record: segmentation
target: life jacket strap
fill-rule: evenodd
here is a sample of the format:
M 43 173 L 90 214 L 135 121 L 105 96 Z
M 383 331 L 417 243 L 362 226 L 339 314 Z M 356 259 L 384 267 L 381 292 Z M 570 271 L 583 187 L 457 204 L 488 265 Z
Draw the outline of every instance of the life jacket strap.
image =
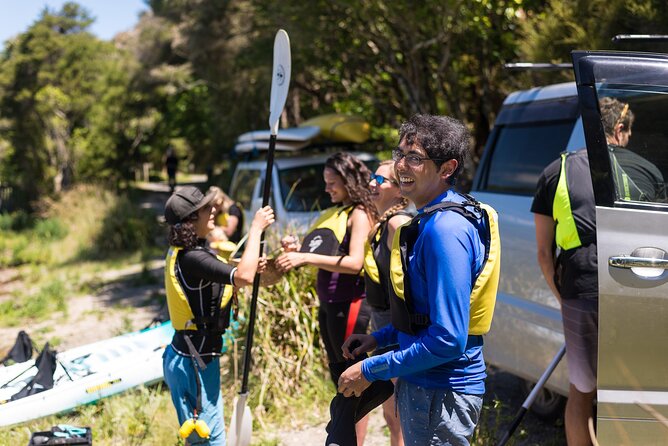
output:
M 193 362 L 196 362 L 201 371 L 206 369 L 206 365 L 199 354 L 198 350 L 194 346 L 191 340 L 189 335 L 184 335 L 184 339 L 187 346 Z M 198 391 L 199 394 L 199 388 Z

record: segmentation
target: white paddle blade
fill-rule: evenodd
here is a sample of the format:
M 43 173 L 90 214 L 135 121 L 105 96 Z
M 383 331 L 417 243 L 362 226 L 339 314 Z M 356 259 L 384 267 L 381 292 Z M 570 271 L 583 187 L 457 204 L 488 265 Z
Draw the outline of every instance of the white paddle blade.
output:
M 250 446 L 251 442 L 252 424 L 252 416 L 249 408 L 246 403 L 248 397 L 247 393 L 240 395 L 234 399 L 232 416 L 230 422 L 230 426 L 228 434 L 227 444 L 231 446 Z
M 280 116 L 281 115 L 286 101 L 289 87 L 291 72 L 291 58 L 290 43 L 288 35 L 284 30 L 280 29 L 275 36 L 274 45 L 273 65 L 270 104 L 270 108 L 269 125 L 272 135 L 277 135 Z

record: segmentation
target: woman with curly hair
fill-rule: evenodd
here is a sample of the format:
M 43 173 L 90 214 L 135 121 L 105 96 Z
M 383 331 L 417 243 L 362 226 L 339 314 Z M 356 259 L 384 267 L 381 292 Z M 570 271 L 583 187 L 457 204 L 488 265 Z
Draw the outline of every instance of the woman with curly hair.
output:
M 274 211 L 268 206 L 257 211 L 250 227 L 247 247 L 236 268 L 228 264 L 205 247 L 205 238 L 214 228 L 215 207 L 212 203 L 216 193 L 210 192 L 206 196 L 195 186 L 185 186 L 176 191 L 167 201 L 164 214 L 166 221 L 169 225 L 169 246 L 165 268 L 165 284 L 169 314 L 175 333 L 171 343 L 165 350 L 163 357 L 164 378 L 169 388 L 179 421 L 183 425 L 179 433 L 187 439 L 187 444 L 225 445 L 225 435 L 222 399 L 220 395 L 219 359 L 222 349 L 222 335 L 230 323 L 230 310 L 233 303 L 233 288 L 251 284 L 258 269 L 261 232 L 274 222 Z M 198 423 L 207 425 L 210 430 L 206 441 L 206 430 L 186 428 Z
M 368 184 L 371 172 L 365 164 L 353 155 L 346 153 L 337 153 L 327 159 L 323 173 L 325 188 L 335 206 L 322 212 L 320 222 L 315 224 L 310 234 L 318 234 L 313 237 L 306 236 L 304 244 L 299 245 L 293 236 L 284 237 L 282 244 L 285 252 L 276 259 L 276 267 L 284 272 L 303 265 L 310 265 L 318 268 L 316 288 L 320 304 L 318 317 L 320 333 L 324 343 L 330 365 L 330 374 L 337 385 L 331 365 L 345 361 L 342 352 L 342 344 L 351 333 L 366 333 L 371 312 L 365 300 L 364 279 L 360 274 L 364 260 L 364 244 L 377 217 L 377 212 L 372 200 Z M 342 240 L 331 250 L 324 234 L 317 233 L 318 228 L 338 226 L 334 219 L 343 220 Z M 367 422 L 363 420 L 357 424 L 358 444 L 362 444 Z

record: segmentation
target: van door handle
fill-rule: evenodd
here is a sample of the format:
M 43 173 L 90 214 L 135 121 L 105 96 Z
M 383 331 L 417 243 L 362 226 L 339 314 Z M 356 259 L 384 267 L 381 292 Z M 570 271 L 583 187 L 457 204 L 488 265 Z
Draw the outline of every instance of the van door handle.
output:
M 622 255 L 624 256 L 613 256 L 609 258 L 609 265 L 613 267 L 629 269 L 632 268 L 653 268 L 668 269 L 668 260 L 664 259 L 651 258 L 628 256 Z

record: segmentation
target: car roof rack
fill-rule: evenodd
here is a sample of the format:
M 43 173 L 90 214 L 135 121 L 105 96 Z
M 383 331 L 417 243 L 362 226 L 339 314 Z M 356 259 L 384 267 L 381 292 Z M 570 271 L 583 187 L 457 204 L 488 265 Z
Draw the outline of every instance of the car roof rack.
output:
M 620 34 L 615 36 L 610 40 L 614 43 L 618 43 L 626 41 L 629 42 L 641 43 L 650 42 L 668 42 L 668 35 L 654 35 L 632 34 Z
M 568 70 L 572 69 L 572 63 L 541 63 L 519 62 L 515 63 L 505 63 L 504 68 L 511 71 L 553 71 Z

